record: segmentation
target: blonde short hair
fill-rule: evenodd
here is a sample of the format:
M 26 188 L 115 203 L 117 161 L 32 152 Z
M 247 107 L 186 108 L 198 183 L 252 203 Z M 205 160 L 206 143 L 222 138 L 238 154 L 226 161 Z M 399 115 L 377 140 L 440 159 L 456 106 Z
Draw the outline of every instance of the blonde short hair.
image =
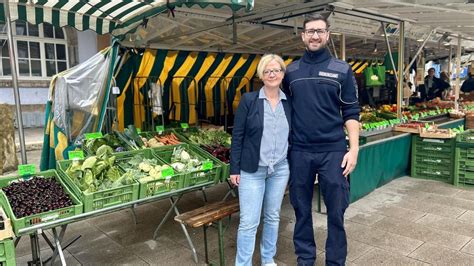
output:
M 265 54 L 261 59 L 257 67 L 257 74 L 260 79 L 264 78 L 263 77 L 263 73 L 267 65 L 273 60 L 275 60 L 280 66 L 283 72 L 283 74 L 286 70 L 286 66 L 283 60 L 279 55 L 273 54 Z

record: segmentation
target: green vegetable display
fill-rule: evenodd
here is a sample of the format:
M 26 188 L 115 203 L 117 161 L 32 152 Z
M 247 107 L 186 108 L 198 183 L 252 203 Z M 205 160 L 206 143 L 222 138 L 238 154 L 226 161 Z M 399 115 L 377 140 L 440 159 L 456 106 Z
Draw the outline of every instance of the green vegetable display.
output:
M 179 146 L 174 149 L 173 152 L 171 159 L 171 165 L 175 171 L 180 172 L 191 172 L 195 171 L 202 170 L 202 165 L 203 163 L 201 159 L 196 156 L 193 156 L 184 149 L 183 147 Z
M 161 163 L 156 159 L 151 159 L 145 158 L 140 155 L 135 155 L 132 159 L 128 160 L 125 164 L 125 171 L 126 171 L 125 175 L 130 175 L 139 181 L 143 183 L 149 182 L 151 181 L 165 179 L 162 175 L 162 171 L 171 167 Z
M 82 162 L 75 159 L 65 172 L 78 186 L 83 192 L 88 193 L 114 188 L 124 185 L 128 185 L 134 182 L 133 176 L 122 174 L 118 168 L 114 165 L 116 157 L 112 155 L 112 148 L 106 145 L 102 145 L 97 150 L 97 155 L 89 157 Z
M 180 134 L 184 134 L 187 138 L 193 142 L 201 145 L 210 146 L 214 146 L 218 145 L 227 146 L 227 147 L 231 145 L 231 135 L 227 133 L 224 131 L 216 129 L 200 129 L 196 132 L 188 132 L 190 133 L 183 132 Z

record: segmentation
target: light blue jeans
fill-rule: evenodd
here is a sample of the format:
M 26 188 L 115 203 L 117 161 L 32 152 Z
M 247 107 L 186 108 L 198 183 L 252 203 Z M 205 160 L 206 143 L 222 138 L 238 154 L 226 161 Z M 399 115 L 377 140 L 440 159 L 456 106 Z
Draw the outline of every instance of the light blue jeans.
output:
M 255 246 L 256 234 L 259 224 L 263 206 L 263 229 L 260 247 L 261 249 L 261 265 L 274 263 L 273 258 L 276 253 L 276 247 L 280 217 L 280 211 L 283 197 L 289 178 L 289 168 L 287 159 L 274 166 L 274 172 L 270 174 L 267 173 L 269 167 L 259 167 L 256 173 L 241 172 L 239 188 L 240 214 L 240 222 L 237 237 L 237 244 L 236 265 L 252 265 L 252 258 Z

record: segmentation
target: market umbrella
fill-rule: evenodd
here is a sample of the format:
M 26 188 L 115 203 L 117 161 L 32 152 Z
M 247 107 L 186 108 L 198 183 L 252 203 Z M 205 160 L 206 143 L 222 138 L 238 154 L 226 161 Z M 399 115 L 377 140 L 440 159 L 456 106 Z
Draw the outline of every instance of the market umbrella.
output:
M 14 0 L 0 2 L 0 22 L 7 24 L 8 30 L 9 48 L 9 52 L 12 68 L 12 80 L 17 111 L 18 125 L 20 133 L 20 140 L 22 163 L 27 163 L 25 148 L 25 144 L 21 114 L 21 105 L 19 97 L 19 93 L 17 71 L 15 66 L 16 56 L 12 43 L 12 32 L 10 24 L 12 21 L 19 20 L 26 21 L 32 24 L 38 24 L 46 22 L 58 27 L 69 26 L 81 31 L 89 29 L 101 34 L 111 34 L 121 40 L 127 33 L 132 32 L 149 18 L 157 15 L 169 9 L 171 13 L 175 7 L 199 5 L 202 9 L 210 5 L 216 8 L 221 8 L 227 6 L 235 10 L 243 8 L 250 10 L 253 8 L 254 0 L 198 0 L 191 1 L 183 0 L 139 0 L 94 1 L 78 0 L 56 0 L 52 1 L 44 0 Z

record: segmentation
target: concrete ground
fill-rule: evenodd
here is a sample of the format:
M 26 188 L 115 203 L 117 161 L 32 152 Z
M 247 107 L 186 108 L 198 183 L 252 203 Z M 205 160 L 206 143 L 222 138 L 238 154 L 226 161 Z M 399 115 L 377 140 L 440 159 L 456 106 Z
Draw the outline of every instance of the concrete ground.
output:
M 474 265 L 474 188 L 459 188 L 442 182 L 402 177 L 387 184 L 354 203 L 347 209 L 345 223 L 349 246 L 347 265 Z M 65 236 L 65 242 L 81 234 L 80 239 L 68 248 L 65 252 L 68 265 L 88 264 L 99 265 L 107 264 L 156 265 L 195 265 L 189 247 L 179 224 L 170 218 L 162 229 L 157 240 L 152 240 L 153 232 L 170 205 L 167 200 L 156 202 L 137 207 L 138 224 L 134 224 L 130 209 L 71 224 Z M 278 248 L 275 260 L 280 265 L 294 265 L 296 260 L 293 250 L 292 236 L 295 218 L 289 199 L 285 197 L 282 207 Z M 325 248 L 324 244 L 327 233 L 326 218 L 323 207 L 323 214 L 314 212 L 313 217 L 318 256 L 317 265 L 324 265 Z M 238 215 L 236 213 L 227 229 L 225 239 L 226 265 L 234 264 Z M 198 192 L 193 192 L 184 196 L 178 206 L 183 213 L 203 205 L 202 194 Z M 23 237 L 16 249 L 18 265 L 24 265 L 31 259 L 29 239 Z M 204 264 L 204 255 L 203 234 L 201 229 L 188 229 L 199 254 L 199 264 Z M 208 237 L 211 260 L 218 261 L 217 231 L 210 228 Z M 206 190 L 210 202 L 219 201 L 227 191 L 226 185 L 219 185 Z M 29 163 L 38 163 L 40 151 L 28 151 Z M 52 253 L 42 239 L 41 244 L 43 258 L 48 256 Z M 254 264 L 259 265 L 259 249 L 257 243 L 254 258 Z

